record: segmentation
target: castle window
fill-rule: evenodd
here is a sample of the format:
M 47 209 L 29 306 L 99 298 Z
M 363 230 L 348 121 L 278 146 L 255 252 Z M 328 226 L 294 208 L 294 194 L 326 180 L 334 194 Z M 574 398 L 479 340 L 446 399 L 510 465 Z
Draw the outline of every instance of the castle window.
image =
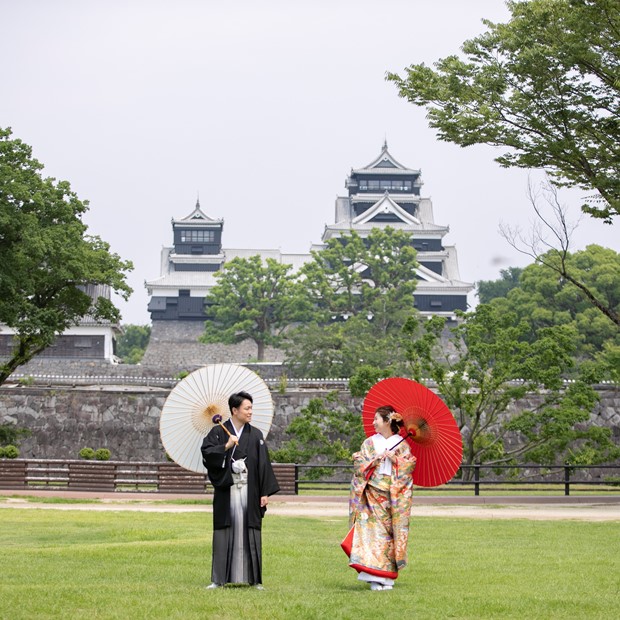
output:
M 211 243 L 215 241 L 215 230 L 206 230 L 192 229 L 190 230 L 181 230 L 181 243 Z

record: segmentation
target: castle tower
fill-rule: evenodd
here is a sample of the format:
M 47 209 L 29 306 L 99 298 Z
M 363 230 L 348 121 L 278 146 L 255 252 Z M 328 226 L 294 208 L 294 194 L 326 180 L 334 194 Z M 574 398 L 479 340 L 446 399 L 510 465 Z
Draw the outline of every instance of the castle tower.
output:
M 336 198 L 335 223 L 326 226 L 322 238 L 323 242 L 348 234 L 354 231 L 363 238 L 367 237 L 373 228 L 389 227 L 411 233 L 413 246 L 417 251 L 418 266 L 417 275 L 418 280 L 415 295 L 415 307 L 424 314 L 437 314 L 451 317 L 455 309 L 467 310 L 467 295 L 473 288 L 472 284 L 461 281 L 458 268 L 456 247 L 443 244 L 443 238 L 449 231 L 449 227 L 435 224 L 431 199 L 420 196 L 422 184 L 421 171 L 408 168 L 401 164 L 389 152 L 385 141 L 377 158 L 362 168 L 352 169 L 344 186 L 349 190 L 348 196 Z M 322 246 L 315 246 L 316 251 Z

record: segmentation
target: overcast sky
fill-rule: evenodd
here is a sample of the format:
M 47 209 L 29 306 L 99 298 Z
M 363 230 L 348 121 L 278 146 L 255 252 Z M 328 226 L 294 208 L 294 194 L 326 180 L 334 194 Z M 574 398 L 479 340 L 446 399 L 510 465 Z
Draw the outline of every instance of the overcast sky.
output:
M 472 282 L 498 278 L 500 269 L 531 262 L 509 246 L 497 231 L 501 222 L 527 228 L 534 217 L 527 199 L 528 171 L 502 169 L 493 161 L 494 149 L 482 146 L 465 149 L 438 141 L 425 122 L 425 112 L 399 98 L 394 85 L 385 81 L 386 70 L 401 73 L 410 63 L 430 63 L 460 50 L 462 42 L 483 32 L 482 18 L 505 22 L 509 14 L 502 0 L 314 0 L 305 2 L 288 0 L 121 0 L 0 0 L 0 56 L 2 60 L 0 123 L 34 148 L 34 156 L 45 165 L 44 174 L 69 181 L 80 197 L 91 201 L 86 220 L 92 234 L 99 235 L 136 267 L 128 279 L 135 292 L 128 303 L 120 302 L 124 323 L 149 323 L 145 282 L 160 276 L 160 249 L 172 243 L 171 217 L 184 217 L 193 210 L 198 193 L 203 210 L 211 217 L 224 219 L 224 247 L 279 248 L 286 252 L 307 252 L 312 243 L 319 242 L 325 225 L 333 222 L 335 197 L 346 194 L 344 183 L 350 169 L 365 166 L 377 156 L 386 138 L 391 154 L 405 166 L 422 169 L 423 194 L 432 198 L 436 223 L 451 226 L 445 242 L 458 248 L 461 280 Z M 574 236 L 574 250 L 595 242 L 620 250 L 613 228 L 585 218 Z M 570 193 L 564 198 L 577 218 L 580 193 Z

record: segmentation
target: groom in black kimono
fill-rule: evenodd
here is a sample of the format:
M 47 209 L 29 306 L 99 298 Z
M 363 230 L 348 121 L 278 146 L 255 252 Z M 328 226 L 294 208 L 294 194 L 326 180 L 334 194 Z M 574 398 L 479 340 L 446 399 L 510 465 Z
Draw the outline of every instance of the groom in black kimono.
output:
M 280 490 L 270 462 L 267 448 L 260 430 L 250 425 L 253 399 L 246 391 L 230 395 L 229 404 L 231 418 L 223 423 L 228 432 L 217 424 L 206 436 L 201 447 L 203 461 L 214 489 L 213 526 L 212 582 L 208 589 L 220 587 L 228 583 L 246 583 L 262 590 L 262 558 L 261 527 L 269 496 Z

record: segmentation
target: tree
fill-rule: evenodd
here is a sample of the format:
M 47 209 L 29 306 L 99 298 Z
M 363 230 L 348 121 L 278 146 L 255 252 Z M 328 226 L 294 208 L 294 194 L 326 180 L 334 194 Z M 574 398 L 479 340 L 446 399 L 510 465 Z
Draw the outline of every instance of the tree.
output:
M 81 317 L 88 313 L 96 320 L 118 322 L 121 314 L 108 297 L 100 296 L 93 299 L 86 291 L 100 285 L 105 285 L 126 299 L 132 290 L 125 281 L 126 273 L 134 267 L 110 251 L 109 245 L 98 237 L 89 235 L 82 218 L 88 207 L 87 201 L 80 201 L 67 182 L 41 176 L 43 165 L 32 157 L 32 148 L 18 139 L 12 139 L 10 129 L 0 129 L 0 322 L 15 330 L 15 344 L 10 357 L 0 365 L 0 385 L 21 365 L 52 344 L 57 336 L 80 321 Z
M 506 2 L 512 15 L 508 24 L 496 24 L 483 19 L 487 32 L 463 44 L 464 60 L 455 55 L 436 61 L 434 70 L 420 63 L 406 68 L 406 78 L 390 72 L 386 78 L 396 84 L 400 95 L 416 105 L 426 107 L 430 126 L 438 130 L 438 138 L 463 146 L 486 144 L 508 148 L 495 160 L 505 167 L 540 168 L 547 170 L 557 185 L 573 186 L 598 192 L 582 209 L 592 216 L 610 223 L 620 210 L 620 142 L 619 137 L 620 107 L 618 69 L 620 62 L 620 13 L 618 0 L 531 0 Z
M 596 306 L 583 293 L 584 288 L 604 307 L 617 316 L 620 312 L 620 254 L 611 249 L 591 244 L 583 250 L 572 253 L 566 252 L 559 255 L 557 250 L 550 250 L 538 257 L 538 262 L 524 268 L 518 286 L 509 291 L 506 296 L 493 299 L 490 303 L 502 312 L 511 312 L 520 320 L 526 320 L 531 327 L 531 331 L 527 334 L 528 341 L 533 342 L 539 329 L 559 325 L 571 326 L 575 331 L 574 354 L 579 360 L 596 358 L 605 346 L 620 345 L 620 333 L 616 322 L 612 320 Z M 564 273 L 571 273 L 567 278 Z
M 308 463 L 312 461 L 317 464 L 337 464 L 345 462 L 350 464 L 352 453 L 358 450 L 365 436 L 360 415 L 337 404 L 337 393 L 331 392 L 325 399 L 313 398 L 306 407 L 302 408 L 300 415 L 295 418 L 286 430 L 286 434 L 292 437 L 279 448 L 271 453 L 273 460 L 279 462 Z M 308 478 L 316 478 L 333 473 L 333 469 L 313 469 Z
M 543 184 L 541 190 L 550 209 L 550 215 L 545 212 L 544 204 L 540 204 L 538 194 L 529 186 L 529 198 L 538 220 L 527 238 L 520 230 L 504 225 L 500 227 L 501 233 L 511 246 L 520 252 L 531 257 L 538 263 L 559 276 L 561 282 L 567 281 L 577 290 L 578 295 L 618 327 L 620 327 L 620 298 L 617 284 L 620 280 L 620 272 L 617 254 L 610 249 L 607 258 L 611 259 L 608 265 L 598 265 L 598 276 L 603 276 L 600 267 L 606 272 L 602 278 L 592 278 L 592 264 L 590 260 L 571 260 L 570 247 L 572 234 L 578 225 L 569 223 L 567 217 L 567 209 L 559 201 L 555 186 Z M 597 245 L 602 253 L 604 249 Z M 576 255 L 583 257 L 583 252 Z
M 141 361 L 150 340 L 151 328 L 149 325 L 134 325 L 131 324 L 122 326 L 122 334 L 117 340 L 117 346 L 116 353 L 126 364 L 137 364 Z
M 249 339 L 256 343 L 258 361 L 264 360 L 265 345 L 278 345 L 281 340 L 283 329 L 303 316 L 305 308 L 304 299 L 295 283 L 295 276 L 290 273 L 292 266 L 281 264 L 269 257 L 263 264 L 261 257 L 257 255 L 246 259 L 237 257 L 224 264 L 223 269 L 215 274 L 218 282 L 209 292 L 206 298 L 207 308 L 207 319 L 201 341 L 207 343 L 219 342 L 233 344 Z
M 449 356 L 439 344 L 445 321 L 442 317 L 433 317 L 423 324 L 412 318 L 404 329 L 409 338 L 409 356 L 414 379 L 422 383 L 426 376 L 434 381 L 442 398 L 453 413 L 463 436 L 464 448 L 463 462 L 467 465 L 484 464 L 506 465 L 531 461 L 543 464 L 553 464 L 558 461 L 600 463 L 620 456 L 620 451 L 611 439 L 610 430 L 588 426 L 589 416 L 598 398 L 590 385 L 594 377 L 579 378 L 564 386 L 563 374 L 573 365 L 574 330 L 563 325 L 538 329 L 533 343 L 523 337 L 532 329 L 525 320 L 517 320 L 513 314 L 482 303 L 474 312 L 462 315 L 462 322 L 450 330 L 457 355 Z M 516 409 L 516 402 L 524 403 L 526 396 L 530 406 L 520 411 Z M 519 442 L 510 441 L 515 435 Z
M 312 260 L 301 269 L 300 279 L 312 308 L 312 320 L 289 334 L 288 351 L 289 361 L 305 374 L 312 376 L 350 376 L 358 365 L 394 366 L 405 359 L 399 355 L 399 333 L 414 306 L 414 294 L 417 277 L 416 253 L 409 233 L 388 227 L 373 229 L 365 240 L 354 231 L 345 237 L 329 240 L 325 248 L 312 254 Z
M 323 323 L 340 318 L 346 320 L 351 317 L 363 316 L 374 324 L 374 330 L 384 335 L 396 326 L 402 325 L 413 308 L 418 266 L 410 233 L 386 227 L 372 229 L 367 238 L 363 240 L 355 230 L 343 237 L 330 239 L 324 249 L 312 253 L 312 260 L 303 266 L 301 274 L 307 293 L 316 311 L 317 321 Z
M 520 276 L 523 270 L 522 268 L 514 267 L 500 270 L 500 278 L 497 280 L 479 281 L 477 284 L 477 293 L 480 303 L 488 303 L 493 299 L 499 297 L 505 297 L 509 291 L 518 286 Z

